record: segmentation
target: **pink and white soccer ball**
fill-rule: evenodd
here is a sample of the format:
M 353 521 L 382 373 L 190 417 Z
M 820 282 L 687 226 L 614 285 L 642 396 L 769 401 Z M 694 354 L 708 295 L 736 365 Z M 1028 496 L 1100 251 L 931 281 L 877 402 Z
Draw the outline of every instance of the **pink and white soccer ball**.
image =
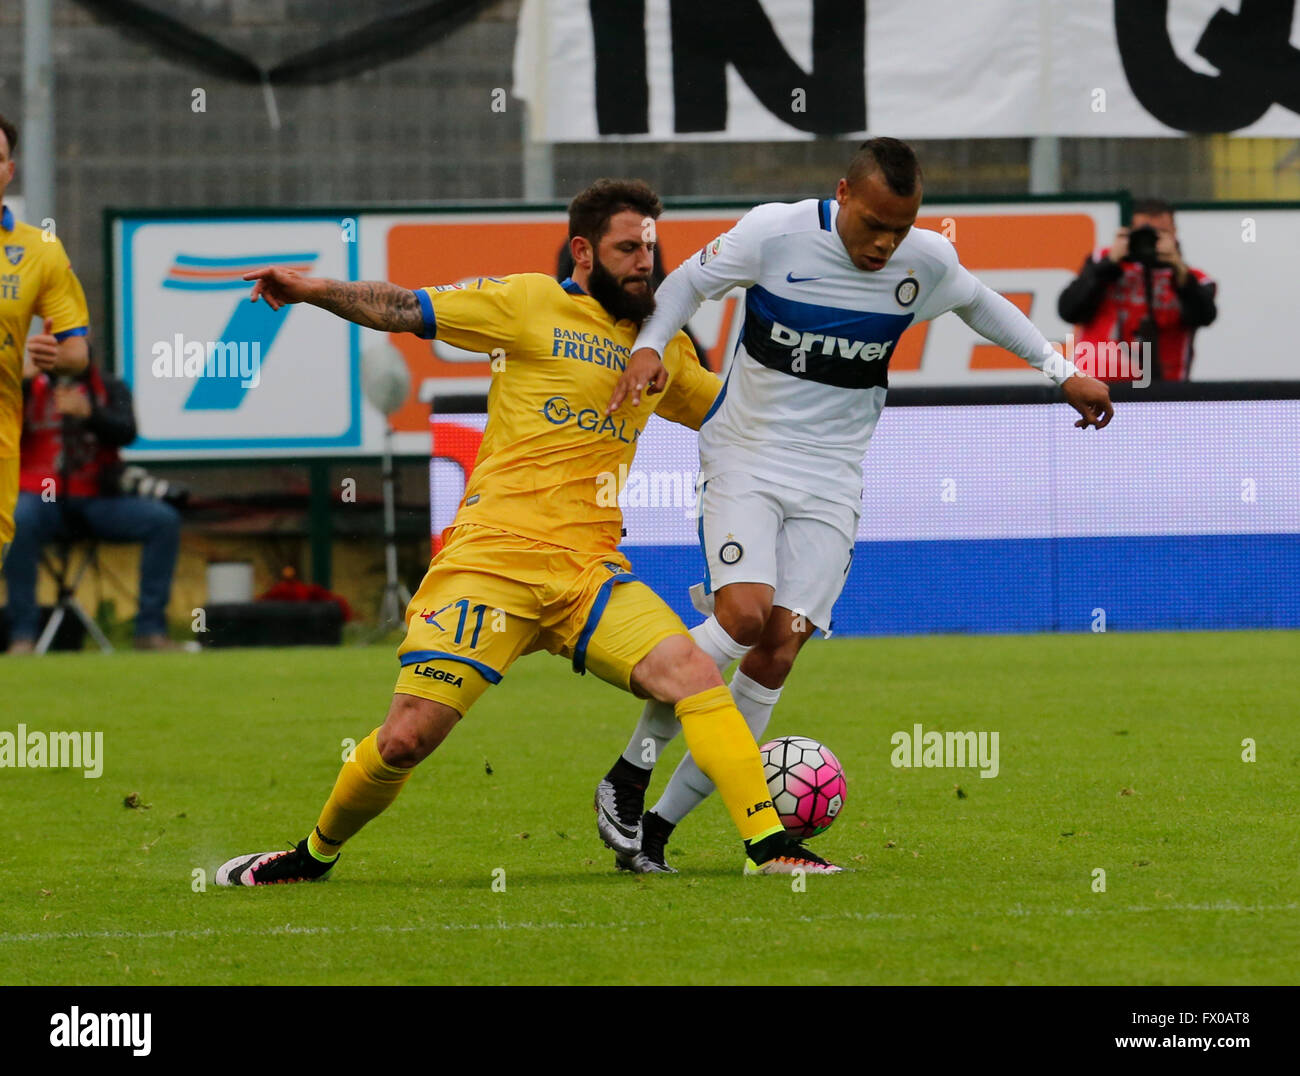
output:
M 774 805 L 788 833 L 800 839 L 817 835 L 828 829 L 843 807 L 846 794 L 846 784 L 842 766 L 829 748 L 813 739 L 799 736 L 788 736 L 768 742 L 760 748 L 765 774 Z

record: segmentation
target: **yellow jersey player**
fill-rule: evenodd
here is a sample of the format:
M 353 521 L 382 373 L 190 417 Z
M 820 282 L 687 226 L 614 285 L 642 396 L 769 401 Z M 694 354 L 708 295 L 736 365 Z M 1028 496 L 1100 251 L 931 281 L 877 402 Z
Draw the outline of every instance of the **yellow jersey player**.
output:
M 495 357 L 485 436 L 457 515 L 406 613 L 407 633 L 398 653 L 401 668 L 387 718 L 351 752 L 311 834 L 291 850 L 240 855 L 218 868 L 218 884 L 248 886 L 320 879 L 331 870 L 345 841 L 393 802 L 415 766 L 436 748 L 489 685 L 497 683 L 521 654 L 544 649 L 625 690 L 672 705 L 700 766 L 714 780 L 746 846 L 745 873 L 837 872 L 786 835 L 770 800 L 758 750 L 713 661 L 696 645 L 675 613 L 633 574 L 618 546 L 623 517 L 608 488 L 611 476 L 626 474 L 639 436 L 653 411 L 697 429 L 719 391 L 718 378 L 700 366 L 683 333 L 664 350 L 668 377 L 665 392 L 606 415 L 605 405 L 626 364 L 638 327 L 654 308 L 651 269 L 660 199 L 641 181 L 601 180 L 575 198 L 569 208 L 569 241 L 576 268 L 563 285 L 542 274 L 522 274 L 412 290 L 381 282 L 345 282 L 310 278 L 280 266 L 255 271 L 252 297 L 274 308 L 305 301 L 369 328 L 417 334 Z
M 84 371 L 89 361 L 87 341 L 88 315 L 84 293 L 60 241 L 53 234 L 16 220 L 11 210 L 3 204 L 3 194 L 15 176 L 14 152 L 19 138 L 17 128 L 0 115 L 0 565 L 14 536 L 13 516 L 19 489 L 19 449 L 23 410 L 22 375 L 24 353 L 38 369 L 55 375 L 74 376 Z M 44 318 L 43 332 L 27 337 L 33 316 Z

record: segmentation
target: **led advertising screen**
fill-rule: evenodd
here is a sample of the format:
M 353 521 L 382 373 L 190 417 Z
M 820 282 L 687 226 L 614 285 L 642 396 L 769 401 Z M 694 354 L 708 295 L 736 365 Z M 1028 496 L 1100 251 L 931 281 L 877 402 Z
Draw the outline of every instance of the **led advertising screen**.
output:
M 1207 629 L 1300 626 L 1300 399 L 1124 402 L 1106 431 L 1078 430 L 1065 404 L 886 406 L 864 461 L 862 508 L 853 563 L 831 627 L 836 634 Z M 695 511 L 696 433 L 654 417 L 645 431 L 620 492 L 627 532 L 624 547 L 637 572 L 692 624 L 701 618 L 691 608 L 686 589 L 705 577 Z M 430 479 L 433 534 L 452 523 L 485 414 L 436 415 Z

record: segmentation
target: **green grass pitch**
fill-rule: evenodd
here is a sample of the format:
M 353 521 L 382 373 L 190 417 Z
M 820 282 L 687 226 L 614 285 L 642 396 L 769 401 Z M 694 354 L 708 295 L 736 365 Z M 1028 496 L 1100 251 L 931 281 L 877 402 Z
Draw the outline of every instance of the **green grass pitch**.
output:
M 640 704 L 545 654 L 523 659 L 413 778 L 396 804 L 352 841 L 329 882 L 249 891 L 216 888 L 214 869 L 233 854 L 277 848 L 306 834 L 335 777 L 346 737 L 358 738 L 383 719 L 396 670 L 393 647 L 0 659 L 1 729 L 103 730 L 105 769 L 97 780 L 69 770 L 0 769 L 5 839 L 0 845 L 0 979 L 5 984 L 1066 984 L 1235 984 L 1300 982 L 1296 797 L 1300 765 L 1300 635 L 1281 632 L 820 640 L 806 648 L 768 731 L 822 738 L 845 763 L 850 789 L 842 816 L 813 846 L 854 873 L 808 879 L 803 893 L 787 878 L 742 878 L 740 844 L 716 796 L 683 824 L 669 849 L 678 877 L 620 875 L 594 833 L 591 792 L 630 734 Z M 894 769 L 890 736 L 919 723 L 928 730 L 998 731 L 1000 775 L 982 780 L 975 769 Z M 658 769 L 656 792 L 682 752 L 680 737 Z M 1255 741 L 1256 761 L 1243 761 L 1244 739 Z M 1095 892 L 1095 869 L 1105 870 L 1105 892 Z

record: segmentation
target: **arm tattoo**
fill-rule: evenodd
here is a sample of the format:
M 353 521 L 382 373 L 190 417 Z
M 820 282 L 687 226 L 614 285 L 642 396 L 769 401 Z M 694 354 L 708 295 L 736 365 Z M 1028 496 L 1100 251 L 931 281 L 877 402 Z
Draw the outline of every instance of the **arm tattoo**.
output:
M 424 322 L 420 305 L 413 291 L 387 282 L 346 282 L 330 280 L 321 294 L 314 299 L 315 304 L 345 319 L 369 328 L 393 332 L 423 332 Z

